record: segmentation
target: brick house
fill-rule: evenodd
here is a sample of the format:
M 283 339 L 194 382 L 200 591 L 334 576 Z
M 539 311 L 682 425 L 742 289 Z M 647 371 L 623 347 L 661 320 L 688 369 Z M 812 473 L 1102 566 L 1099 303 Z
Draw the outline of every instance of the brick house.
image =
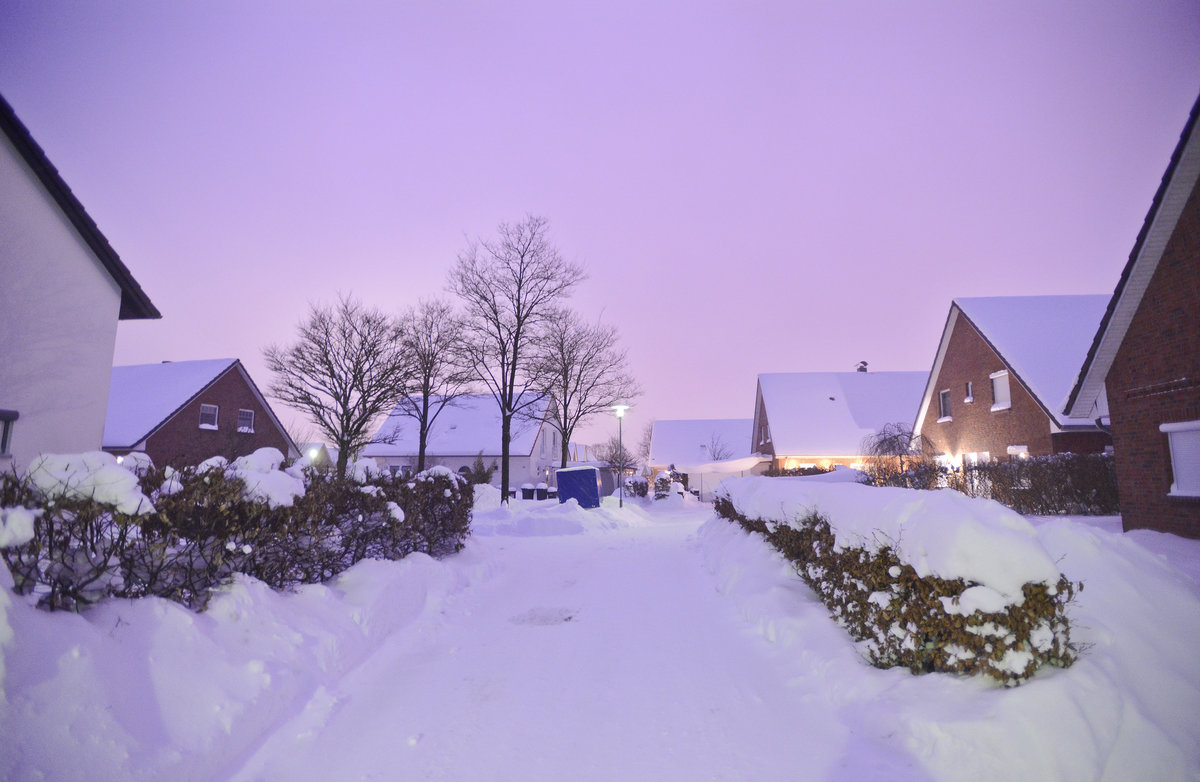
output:
M 1103 452 L 1112 442 L 1107 433 L 1092 421 L 1071 420 L 1060 411 L 1108 298 L 1103 295 L 976 298 L 955 299 L 951 305 L 937 353 L 917 411 L 913 434 L 927 437 L 941 463 L 958 468 L 965 463 L 1069 452 L 1086 453 Z
M 751 430 L 751 451 L 771 459 L 773 468 L 780 470 L 814 466 L 827 467 L 838 465 L 861 467 L 863 460 L 863 441 L 887 424 L 911 420 L 926 380 L 925 372 L 856 372 L 765 373 L 758 375 L 755 409 Z
M 134 450 L 147 453 L 157 466 L 189 467 L 217 454 L 232 459 L 263 447 L 274 447 L 291 459 L 300 453 L 239 360 L 217 359 L 113 367 L 103 449 L 119 456 Z
M 1124 529 L 1149 528 L 1200 539 L 1200 187 L 1200 142 L 1197 138 L 1198 101 L 1191 113 L 1095 336 L 1064 410 L 1068 415 L 1084 420 L 1109 421 L 1113 438 L 1122 517 Z
M 0 469 L 23 471 L 39 453 L 68 453 L 95 450 L 101 445 L 118 320 L 159 319 L 161 315 L 7 102 L 0 96 L 0 454 Z

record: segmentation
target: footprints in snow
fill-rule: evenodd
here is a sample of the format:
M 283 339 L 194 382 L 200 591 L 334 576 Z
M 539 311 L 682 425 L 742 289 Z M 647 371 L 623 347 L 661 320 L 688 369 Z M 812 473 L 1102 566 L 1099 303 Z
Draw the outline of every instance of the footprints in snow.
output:
M 510 617 L 509 622 L 520 625 L 533 625 L 544 626 L 560 624 L 571 622 L 578 612 L 574 609 L 558 607 L 537 607 L 516 616 Z

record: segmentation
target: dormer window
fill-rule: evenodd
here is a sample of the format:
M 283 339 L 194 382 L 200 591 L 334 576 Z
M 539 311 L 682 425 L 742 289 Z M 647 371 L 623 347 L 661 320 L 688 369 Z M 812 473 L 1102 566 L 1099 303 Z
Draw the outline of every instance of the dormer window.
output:
M 210 404 L 201 404 L 199 425 L 199 429 L 218 430 L 218 424 L 219 406 Z

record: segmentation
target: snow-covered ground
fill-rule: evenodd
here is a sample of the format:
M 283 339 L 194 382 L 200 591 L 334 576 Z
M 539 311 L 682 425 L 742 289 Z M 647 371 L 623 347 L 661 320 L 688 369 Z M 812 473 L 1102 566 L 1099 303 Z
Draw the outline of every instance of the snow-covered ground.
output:
M 1039 540 L 1070 578 L 1087 582 L 1073 611 L 1074 638 L 1088 648 L 1074 668 L 1047 670 L 1017 689 L 1001 689 L 983 681 L 871 668 L 787 564 L 760 540 L 713 516 L 708 506 L 681 502 L 616 509 L 608 499 L 598 511 L 531 501 L 480 511 L 466 550 L 441 562 L 416 554 L 399 563 L 362 562 L 333 582 L 281 596 L 250 580 L 237 581 L 198 616 L 160 599 L 109 602 L 80 615 L 38 613 L 8 591 L 0 592 L 3 699 L 0 704 L 0 779 L 464 780 L 1200 780 L 1200 583 L 1200 543 L 1146 531 L 1122 536 L 1114 519 L 1034 519 Z

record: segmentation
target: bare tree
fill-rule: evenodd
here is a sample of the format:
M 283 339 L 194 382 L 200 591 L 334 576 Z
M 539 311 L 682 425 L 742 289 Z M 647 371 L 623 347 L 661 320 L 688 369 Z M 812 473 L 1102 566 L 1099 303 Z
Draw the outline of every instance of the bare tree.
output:
M 547 387 L 552 401 L 549 424 L 561 434 L 561 467 L 566 467 L 569 457 L 569 443 L 577 426 L 586 419 L 600 413 L 610 412 L 613 405 L 619 402 L 629 402 L 641 392 L 628 372 L 626 352 L 618 347 L 619 336 L 615 327 L 600 324 L 590 325 L 581 322 L 573 312 L 559 308 L 546 322 L 539 335 L 539 351 L 546 363 Z
M 653 437 L 654 425 L 654 421 L 649 421 L 644 425 L 641 436 L 637 444 L 636 454 L 643 463 L 649 464 Z
M 405 312 L 401 319 L 402 342 L 411 368 L 410 392 L 399 400 L 394 413 L 412 418 L 418 426 L 418 442 L 417 471 L 425 470 L 428 434 L 442 410 L 468 391 L 473 375 L 463 364 L 462 347 L 463 325 L 449 304 L 442 301 L 424 301 Z
M 932 468 L 935 463 L 932 457 L 932 444 L 925 435 L 915 436 L 911 426 L 902 422 L 886 424 L 876 433 L 865 438 L 862 445 L 865 471 L 873 483 L 880 485 L 908 485 L 914 481 L 920 484 L 928 483 L 936 477 L 929 469 L 921 470 L 916 468 Z M 922 488 L 933 488 L 923 484 Z
M 723 438 L 718 433 L 713 432 L 707 447 L 710 461 L 715 462 L 722 461 L 730 458 L 733 454 L 732 448 L 724 442 Z
M 270 389 L 271 395 L 309 415 L 321 433 L 329 437 L 338 449 L 337 475 L 343 478 L 349 458 L 370 441 L 372 423 L 389 410 L 406 393 L 409 370 L 396 321 L 377 310 L 364 308 L 360 301 L 343 295 L 335 306 L 312 305 L 307 319 L 300 324 L 297 342 L 287 347 L 272 345 L 264 350 L 264 357 L 274 376 Z
M 637 469 L 638 461 L 635 455 L 628 450 L 617 436 L 612 436 L 606 443 L 592 447 L 597 459 L 608 463 L 618 476 L 618 480 L 623 480 L 625 473 Z
M 509 488 L 511 431 L 514 417 L 532 412 L 547 396 L 546 362 L 537 353 L 536 334 L 560 302 L 584 276 L 581 268 L 564 260 L 547 237 L 547 220 L 532 216 L 517 224 L 501 223 L 496 240 L 472 243 L 460 256 L 450 275 L 449 288 L 465 304 L 464 347 L 468 367 L 497 401 L 501 415 L 501 497 L 507 502 Z

